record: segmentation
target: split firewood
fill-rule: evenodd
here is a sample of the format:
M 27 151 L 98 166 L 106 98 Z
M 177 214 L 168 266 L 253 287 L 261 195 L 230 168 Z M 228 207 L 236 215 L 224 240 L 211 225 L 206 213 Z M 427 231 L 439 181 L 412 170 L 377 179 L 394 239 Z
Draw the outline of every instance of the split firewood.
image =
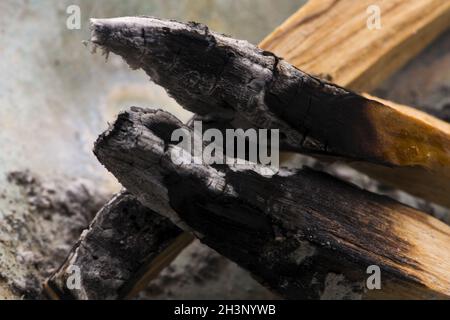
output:
M 73 248 L 65 262 L 47 281 L 44 286 L 44 292 L 50 299 L 122 299 L 131 298 L 147 285 L 149 280 L 153 278 L 185 248 L 194 239 L 189 233 L 185 233 L 166 218 L 145 207 L 133 196 L 127 192 L 122 192 L 117 195 L 99 211 L 89 228 L 84 231 L 80 239 Z
M 258 166 L 244 169 L 230 165 L 211 166 L 192 163 L 191 153 L 184 152 L 171 141 L 171 133 L 178 128 L 190 130 L 167 112 L 133 108 L 120 114 L 116 122 L 96 142 L 95 153 L 100 161 L 146 206 L 176 222 L 183 221 L 182 227 L 188 226 L 206 244 L 250 271 L 261 283 L 286 298 L 450 298 L 450 227 L 430 216 L 385 197 L 370 193 L 325 174 L 307 169 L 295 171 L 282 170 L 271 177 L 260 175 Z M 380 267 L 381 273 L 381 290 L 370 290 L 366 288 L 367 269 Z
M 142 68 L 157 83 L 161 85 L 185 108 L 204 117 L 230 123 L 230 127 L 254 127 L 280 130 L 282 150 L 306 153 L 320 158 L 345 161 L 410 193 L 450 207 L 450 125 L 433 117 L 407 107 L 387 105 L 352 92 L 331 83 L 326 82 L 301 71 L 269 52 L 261 50 L 245 41 L 236 40 L 210 31 L 206 26 L 193 23 L 186 24 L 153 18 L 129 17 L 130 18 L 92 19 L 92 41 L 106 50 L 120 55 L 134 68 Z
M 450 1 L 434 0 L 318 0 L 310 0 L 261 42 L 260 47 L 282 57 L 291 64 L 310 74 L 317 74 L 341 86 L 358 91 L 371 91 L 427 46 L 443 32 L 450 27 Z

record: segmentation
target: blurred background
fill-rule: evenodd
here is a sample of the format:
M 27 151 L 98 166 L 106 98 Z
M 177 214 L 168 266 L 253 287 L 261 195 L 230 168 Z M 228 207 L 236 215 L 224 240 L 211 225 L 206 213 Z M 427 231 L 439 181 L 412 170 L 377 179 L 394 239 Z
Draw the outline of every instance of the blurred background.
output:
M 0 5 L 0 299 L 25 298 L 40 298 L 40 283 L 64 260 L 71 247 L 97 211 L 120 187 L 116 181 L 98 162 L 92 153 L 93 142 L 121 110 L 133 105 L 166 109 L 183 120 L 189 119 L 190 114 L 182 109 L 159 87 L 151 83 L 142 71 L 131 71 L 121 59 L 111 54 L 108 61 L 99 53 L 93 54 L 81 42 L 90 38 L 88 19 L 132 15 L 147 15 L 186 21 L 196 21 L 206 24 L 213 30 L 257 44 L 277 26 L 304 4 L 305 0 L 81 0 L 1 0 Z M 266 299 L 274 297 L 234 264 L 198 243 L 194 243 L 141 294 L 139 298 L 225 299 L 230 298 Z M 450 121 L 450 33 L 446 32 L 428 48 L 374 92 L 378 96 L 420 108 Z M 393 190 L 380 190 L 443 219 L 449 218 L 441 209 Z M 67 7 L 74 4 L 81 8 L 81 30 L 67 30 Z M 346 169 L 338 168 L 339 174 L 369 189 L 380 191 L 368 178 Z

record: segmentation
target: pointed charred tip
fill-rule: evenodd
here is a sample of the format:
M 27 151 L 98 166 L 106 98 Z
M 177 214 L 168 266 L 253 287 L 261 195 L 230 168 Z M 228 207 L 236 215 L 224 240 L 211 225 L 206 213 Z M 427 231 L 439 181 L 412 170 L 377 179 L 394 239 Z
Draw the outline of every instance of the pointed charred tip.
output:
M 112 24 L 108 22 L 108 19 L 99 19 L 92 18 L 90 21 L 91 37 L 90 41 L 95 44 L 98 45 L 104 45 L 106 41 L 107 37 L 106 36 L 112 32 Z

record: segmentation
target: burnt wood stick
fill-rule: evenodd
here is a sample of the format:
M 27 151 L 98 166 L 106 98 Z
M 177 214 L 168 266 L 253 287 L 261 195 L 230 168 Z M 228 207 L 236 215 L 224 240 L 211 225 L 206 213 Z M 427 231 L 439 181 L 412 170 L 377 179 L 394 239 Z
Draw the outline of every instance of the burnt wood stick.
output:
M 313 94 L 317 94 L 322 99 L 348 95 L 359 98 L 342 89 L 328 84 L 327 93 L 315 90 L 325 84 L 296 69 L 268 52 L 262 51 L 246 41 L 241 41 L 211 32 L 206 26 L 194 23 L 186 24 L 152 18 L 116 18 L 118 19 L 92 20 L 92 42 L 107 50 L 122 56 L 132 68 L 143 68 L 153 81 L 162 86 L 187 110 L 206 117 L 230 122 L 245 120 L 250 125 L 262 128 L 282 129 L 291 148 L 319 152 L 327 151 L 313 135 L 306 135 L 277 115 L 287 111 L 265 102 L 269 95 L 278 96 L 281 101 L 295 98 L 304 112 L 297 112 L 296 117 L 289 119 L 300 125 L 300 120 L 307 116 L 307 110 Z M 297 91 L 303 95 L 296 96 Z
M 123 57 L 133 69 L 141 68 L 158 84 L 162 86 L 185 108 L 197 114 L 229 123 L 229 127 L 253 126 L 257 128 L 280 129 L 282 150 L 300 152 L 343 160 L 378 179 L 418 196 L 449 207 L 450 205 L 450 126 L 444 122 L 409 108 L 370 99 L 307 74 L 269 52 L 260 49 L 249 43 L 212 32 L 204 25 L 193 23 L 188 24 L 146 17 L 126 17 L 128 18 L 92 19 L 92 42 Z
M 107 300 L 131 298 L 137 293 L 168 264 L 193 240 L 193 236 L 184 232 L 164 217 L 143 206 L 133 195 L 125 191 L 117 195 L 97 213 L 89 228 L 85 230 L 63 264 L 44 284 L 44 293 L 51 299 Z M 80 276 L 80 287 L 76 289 L 73 277 L 77 271 Z
M 325 174 L 306 169 L 295 171 L 282 170 L 272 177 L 262 176 L 255 170 L 246 170 L 224 165 L 216 167 L 186 163 L 178 164 L 180 148 L 171 143 L 171 132 L 183 126 L 177 119 L 166 112 L 133 108 L 120 114 L 116 122 L 96 141 L 95 154 L 108 170 L 145 205 L 162 214 L 166 212 L 171 219 L 184 221 L 204 243 L 248 270 L 264 285 L 286 298 L 450 298 L 450 227 L 423 213 L 388 198 L 370 193 Z M 365 284 L 368 277 L 366 270 L 372 264 L 381 268 L 381 290 L 367 290 Z M 184 153 L 185 161 L 190 158 Z

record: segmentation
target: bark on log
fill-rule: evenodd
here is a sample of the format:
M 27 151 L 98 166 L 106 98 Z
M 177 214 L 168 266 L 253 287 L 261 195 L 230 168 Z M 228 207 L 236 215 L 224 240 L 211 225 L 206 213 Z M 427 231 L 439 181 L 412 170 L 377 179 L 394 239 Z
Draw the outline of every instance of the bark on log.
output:
M 261 50 L 245 41 L 236 40 L 210 31 L 206 26 L 193 23 L 187 24 L 153 18 L 131 18 L 92 19 L 92 41 L 106 50 L 120 55 L 134 68 L 142 68 L 157 83 L 161 85 L 185 108 L 203 116 L 230 123 L 230 126 L 280 129 L 282 134 L 281 143 L 284 151 L 296 151 L 334 159 L 342 159 L 375 176 L 413 194 L 450 207 L 450 125 L 430 116 L 403 106 L 385 104 L 362 96 L 330 83 L 324 82 L 299 70 L 269 52 Z
M 293 172 L 284 170 L 272 177 L 263 177 L 253 170 L 246 170 L 225 166 L 216 167 L 190 164 L 174 164 L 171 158 L 180 154 L 179 147 L 173 145 L 170 140 L 172 131 L 183 126 L 176 118 L 164 112 L 134 108 L 121 114 L 116 121 L 96 142 L 95 153 L 100 161 L 145 205 L 175 221 L 183 220 L 203 242 L 248 270 L 264 284 L 286 298 L 450 298 L 450 227 L 423 213 L 385 197 L 369 193 L 325 174 L 306 169 Z M 365 283 L 367 278 L 366 267 L 376 265 L 381 268 L 382 290 L 366 290 Z
M 125 191 L 116 196 L 100 210 L 88 229 L 84 231 L 80 239 L 70 253 L 63 265 L 49 278 L 44 286 L 44 292 L 50 299 L 93 299 L 97 300 L 130 298 L 146 285 L 154 277 L 192 241 L 193 237 L 184 232 L 162 216 L 145 207 L 132 195 Z M 68 287 L 67 282 L 72 275 L 70 283 L 75 284 L 73 276 L 79 271 L 81 287 Z

